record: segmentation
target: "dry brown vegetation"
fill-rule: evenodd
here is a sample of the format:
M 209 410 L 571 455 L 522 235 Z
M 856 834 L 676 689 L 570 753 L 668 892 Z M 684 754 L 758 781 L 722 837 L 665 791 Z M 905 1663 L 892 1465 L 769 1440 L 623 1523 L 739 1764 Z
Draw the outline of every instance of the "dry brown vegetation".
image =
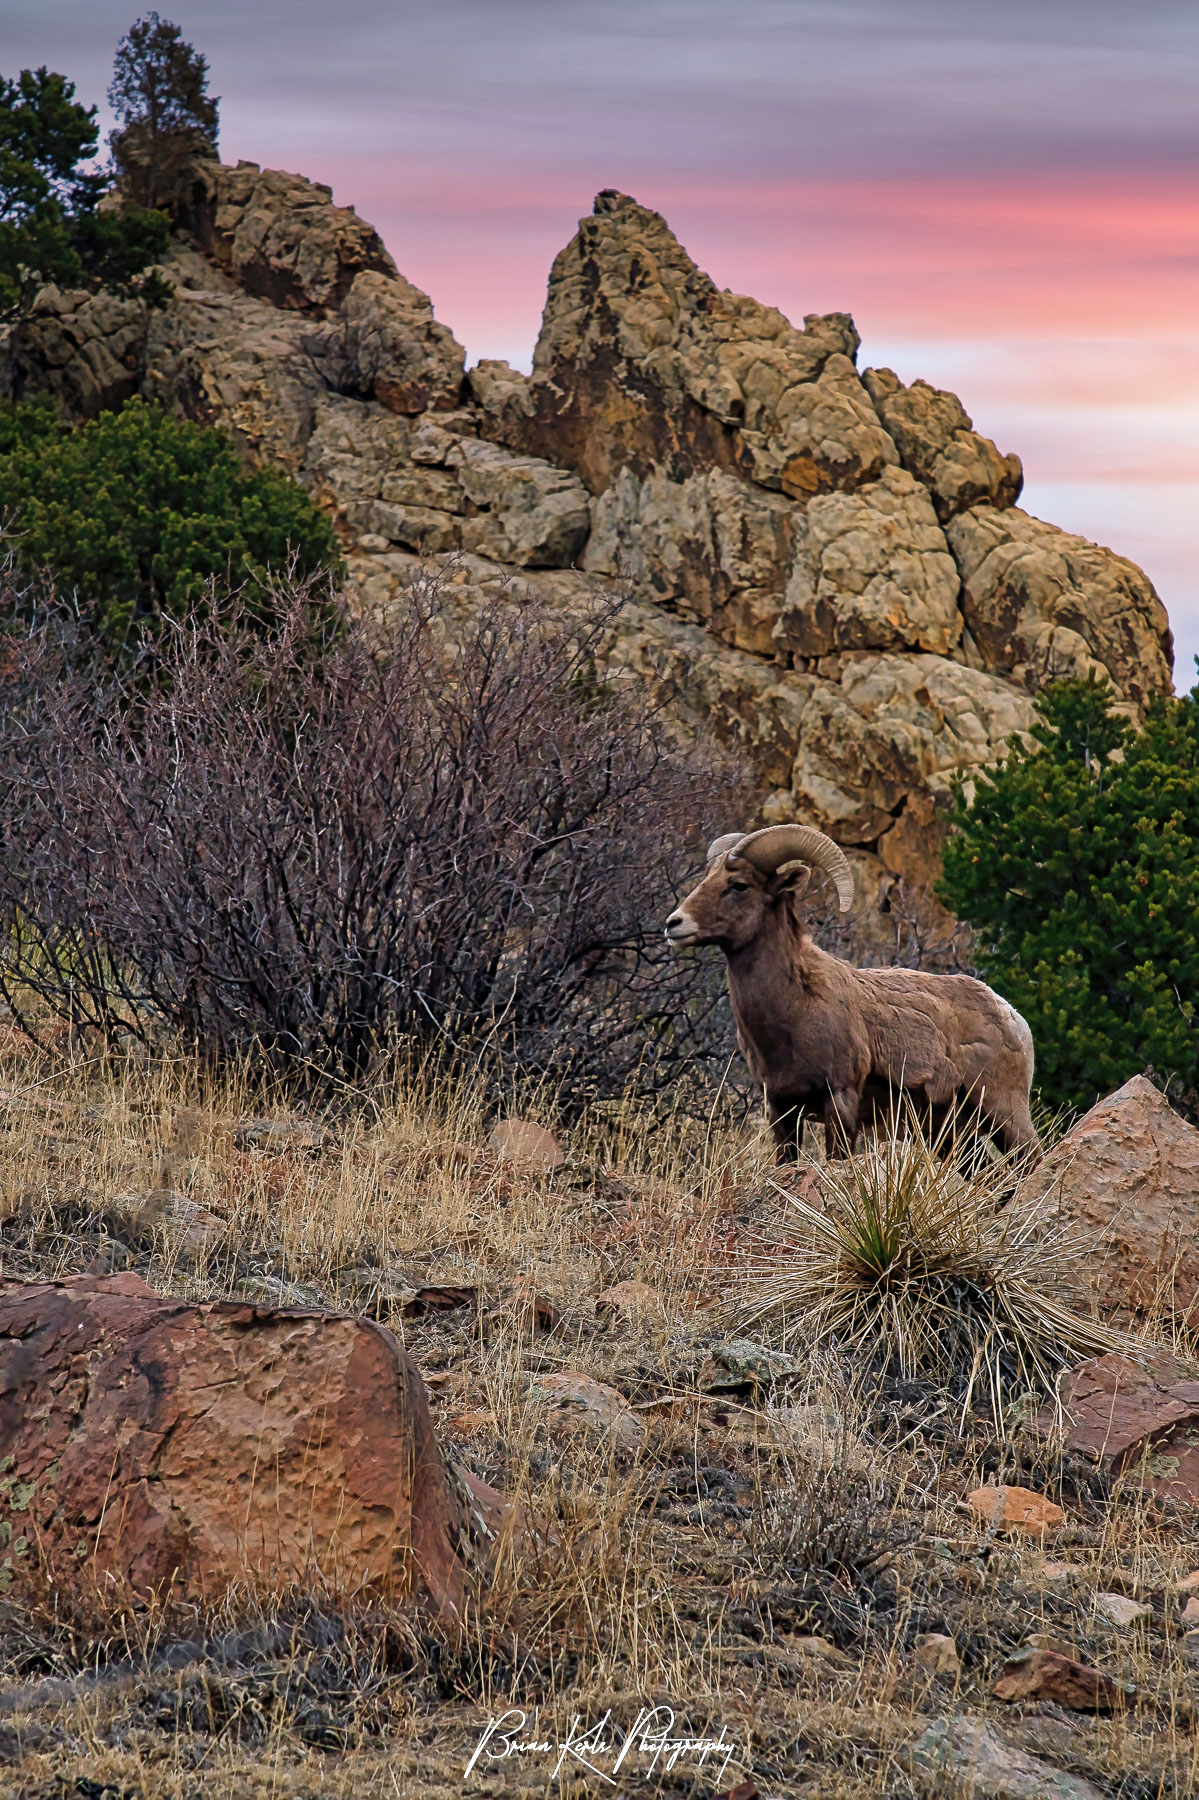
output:
M 825 1344 L 738 1323 L 746 1272 L 787 1226 L 788 1212 L 758 1123 L 649 1119 L 616 1107 L 565 1133 L 567 1165 L 549 1176 L 502 1161 L 489 1146 L 485 1095 L 417 1075 L 289 1140 L 239 1146 L 238 1124 L 289 1109 L 229 1078 L 216 1086 L 187 1061 L 104 1064 L 28 1048 L 14 1031 L 0 1045 L 0 1247 L 7 1276 L 134 1268 L 158 1290 L 197 1296 L 236 1294 L 372 1312 L 387 1322 L 419 1362 L 445 1450 L 521 1503 L 527 1529 L 504 1545 L 477 1607 L 458 1633 L 382 1605 L 313 1593 L 231 1598 L 219 1615 L 160 1614 L 21 1587 L 0 1614 L 0 1791 L 25 1796 L 364 1796 L 637 1792 L 706 1797 L 752 1773 L 763 1796 L 916 1796 L 954 1791 L 913 1767 L 909 1749 L 931 1722 L 965 1711 L 1116 1800 L 1179 1800 L 1199 1789 L 1199 1671 L 1183 1656 L 1175 1583 L 1199 1562 L 1185 1519 L 1040 1444 L 1010 1417 L 1003 1429 L 917 1367 L 901 1376 Z M 671 1705 L 688 1734 L 724 1732 L 738 1747 L 722 1779 L 685 1762 L 609 1786 L 569 1765 L 555 1783 L 552 1757 L 512 1759 L 462 1774 L 489 1716 L 518 1707 L 543 1739 L 610 1712 L 624 1726 L 650 1705 Z M 1047 1704 L 1005 1707 L 988 1694 L 1003 1659 L 1038 1632 L 1137 1689 L 1116 1716 L 1090 1718 Z M 963 1505 L 969 1489 L 1000 1476 L 1058 1499 L 1068 1523 L 1047 1548 L 997 1537 Z M 630 1403 L 618 1433 L 546 1403 L 537 1377 L 569 1370 L 596 1376 Z M 1152 1612 L 1130 1631 L 1106 1623 L 1094 1600 L 1106 1591 L 1143 1598 Z M 953 1638 L 961 1668 L 949 1676 L 922 1671 L 915 1646 L 929 1632 Z M 421 1311 L 411 1291 L 436 1286 L 474 1289 L 475 1304 Z M 595 1307 L 604 1289 L 634 1279 L 648 1289 L 622 1313 Z M 545 1094 L 521 1096 L 526 1112 L 555 1123 Z

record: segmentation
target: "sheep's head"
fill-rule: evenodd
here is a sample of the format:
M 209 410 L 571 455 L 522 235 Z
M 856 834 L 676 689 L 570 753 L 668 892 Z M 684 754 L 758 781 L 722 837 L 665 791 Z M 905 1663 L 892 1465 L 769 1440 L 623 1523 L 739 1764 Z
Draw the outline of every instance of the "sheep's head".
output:
M 784 897 L 801 898 L 816 870 L 826 874 L 834 881 L 841 911 L 847 911 L 853 900 L 853 878 L 849 863 L 840 848 L 824 834 L 810 827 L 781 824 L 748 834 L 732 833 L 716 840 L 709 848 L 705 876 L 666 921 L 666 938 L 679 947 L 714 944 L 731 954 L 752 942 Z

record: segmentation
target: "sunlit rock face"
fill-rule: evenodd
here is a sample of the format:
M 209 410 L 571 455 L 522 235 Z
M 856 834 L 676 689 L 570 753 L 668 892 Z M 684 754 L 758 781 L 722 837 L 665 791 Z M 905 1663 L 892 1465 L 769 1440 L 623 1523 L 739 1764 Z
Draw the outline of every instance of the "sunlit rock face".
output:
M 761 819 L 801 818 L 825 828 L 852 850 L 863 899 L 887 909 L 898 881 L 925 893 L 937 876 L 953 776 L 995 760 L 1033 722 L 1037 689 L 1061 675 L 1103 674 L 1132 713 L 1170 685 L 1171 643 L 1164 610 L 1147 577 L 1129 561 L 1019 511 L 1021 462 L 980 435 L 955 395 L 856 365 L 859 338 L 848 314 L 810 315 L 796 328 L 778 310 L 720 289 L 694 264 L 658 213 L 607 190 L 554 263 L 531 377 L 493 360 L 466 372 L 464 352 L 423 294 L 401 276 L 373 229 L 309 180 L 245 164 L 199 168 L 165 272 L 175 291 L 167 307 L 50 289 L 0 345 L 0 370 L 11 394 L 48 391 L 77 419 L 141 394 L 232 433 L 249 465 L 275 464 L 294 472 L 335 519 L 346 544 L 354 593 L 367 614 L 399 604 L 422 558 L 457 558 L 449 585 L 461 616 L 514 576 L 569 610 L 597 586 L 626 588 L 631 601 L 606 644 L 611 670 L 668 687 L 676 727 L 741 741 L 758 775 Z

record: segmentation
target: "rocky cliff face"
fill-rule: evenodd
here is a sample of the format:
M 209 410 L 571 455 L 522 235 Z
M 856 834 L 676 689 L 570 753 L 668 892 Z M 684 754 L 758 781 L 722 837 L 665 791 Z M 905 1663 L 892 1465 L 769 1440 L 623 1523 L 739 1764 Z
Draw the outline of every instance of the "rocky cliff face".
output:
M 609 190 L 555 262 L 531 378 L 491 361 L 466 372 L 464 352 L 364 222 L 312 182 L 248 165 L 206 165 L 181 213 L 168 307 L 48 289 L 0 350 L 0 372 L 9 392 L 50 391 L 77 417 L 141 394 L 232 431 L 250 463 L 277 462 L 295 473 L 339 522 L 363 608 L 396 605 L 422 557 L 457 556 L 451 579 L 462 606 L 516 571 L 566 608 L 596 583 L 627 582 L 635 594 L 610 651 L 615 667 L 679 684 L 678 715 L 742 740 L 760 776 L 762 818 L 804 817 L 851 847 L 865 898 L 885 906 L 896 876 L 919 889 L 935 877 L 952 773 L 994 760 L 1032 720 L 1036 689 L 1048 679 L 1093 671 L 1107 676 L 1131 710 L 1170 686 L 1171 648 L 1165 612 L 1146 576 L 1131 563 L 1020 511 L 1021 464 L 978 434 L 955 396 L 881 370 L 857 371 L 858 336 L 848 315 L 808 316 L 800 330 L 776 310 L 718 289 L 692 262 L 659 215 Z

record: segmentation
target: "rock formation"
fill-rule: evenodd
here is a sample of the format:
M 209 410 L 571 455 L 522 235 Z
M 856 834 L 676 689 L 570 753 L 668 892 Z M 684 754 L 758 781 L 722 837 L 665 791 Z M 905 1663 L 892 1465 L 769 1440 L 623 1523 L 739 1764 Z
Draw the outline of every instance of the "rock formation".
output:
M 452 1613 L 463 1599 L 463 1552 L 476 1516 L 499 1498 L 444 1465 L 435 1440 L 420 1376 L 389 1332 L 369 1320 L 237 1303 L 161 1299 L 134 1274 L 0 1285 L 0 1586 L 9 1587 L 39 1558 L 54 1580 L 76 1585 L 113 1577 L 139 1596 L 154 1591 L 212 1600 L 234 1582 L 278 1588 L 319 1577 L 335 1590 L 418 1594 Z
M 1019 511 L 1020 463 L 977 433 L 956 397 L 884 370 L 857 371 L 858 336 L 847 314 L 809 315 L 798 329 L 777 310 L 717 288 L 692 262 L 659 215 L 609 190 L 555 262 L 531 378 L 491 360 L 472 369 L 425 297 L 400 276 L 375 231 L 310 181 L 245 164 L 200 168 L 164 271 L 175 297 L 158 312 L 135 300 L 48 291 L 0 345 L 0 384 L 13 394 L 49 390 L 76 417 L 141 394 L 232 431 L 247 460 L 291 469 L 336 519 L 347 546 L 353 586 L 366 611 L 397 604 L 423 557 L 458 557 L 450 581 L 461 606 L 515 572 L 567 609 L 597 583 L 628 585 L 633 597 L 609 650 L 614 667 L 677 687 L 677 716 L 742 741 L 758 773 L 763 820 L 800 816 L 828 830 L 853 852 L 864 898 L 886 907 L 896 876 L 919 889 L 935 879 L 952 775 L 994 760 L 1032 721 L 1036 689 L 1049 678 L 1093 671 L 1107 676 L 1132 712 L 1170 684 L 1170 639 L 1164 610 L 1147 578 L 1130 562 Z
M 1036 1415 L 1035 1426 L 1048 1439 L 1060 1438 L 1066 1448 L 1093 1461 L 1111 1473 L 1120 1474 L 1145 1491 L 1193 1506 L 1199 1503 L 1199 1378 L 1168 1352 L 1142 1345 L 1130 1348 L 1129 1356 L 1112 1353 L 1089 1360 L 1065 1375 L 1060 1386 L 1061 1410 L 1049 1404 Z
M 1018 1187 L 1013 1205 L 1048 1204 L 1057 1220 L 1085 1246 L 1078 1254 L 1080 1269 L 1098 1306 L 1121 1322 L 1157 1317 L 1182 1332 L 1199 1320 L 1199 1131 L 1178 1114 L 1151 1081 L 1139 1074 L 1102 1099 L 1068 1130 Z

